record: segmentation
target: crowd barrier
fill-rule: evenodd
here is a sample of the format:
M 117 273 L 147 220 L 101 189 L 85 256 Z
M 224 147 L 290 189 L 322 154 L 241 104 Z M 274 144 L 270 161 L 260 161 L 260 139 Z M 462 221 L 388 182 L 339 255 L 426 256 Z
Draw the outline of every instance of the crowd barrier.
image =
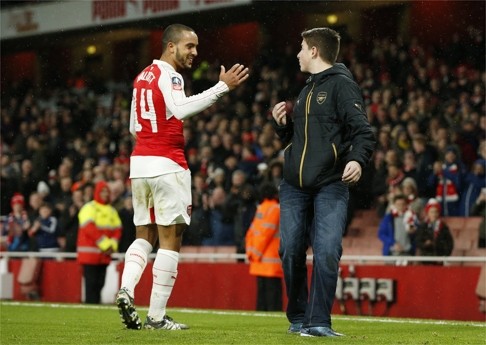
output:
M 486 265 L 486 257 L 445 257 L 441 258 L 419 257 L 395 257 L 344 255 L 341 261 L 340 274 L 333 313 L 339 314 L 402 317 L 476 321 L 485 321 L 485 314 L 479 311 L 476 290 L 481 268 Z M 230 248 L 211 247 L 211 252 L 181 252 L 178 278 L 169 303 L 169 307 L 245 310 L 254 310 L 256 298 L 256 278 L 248 274 L 248 267 L 243 255 L 230 252 Z M 42 302 L 81 303 L 84 297 L 81 268 L 75 260 L 76 253 L 24 253 L 0 252 L 0 298 L 20 301 L 27 300 L 22 294 L 17 280 L 22 259 L 28 257 L 42 259 L 42 269 L 39 282 Z M 112 304 L 119 288 L 121 273 L 123 269 L 123 254 L 114 254 L 114 260 L 108 269 L 106 283 L 102 293 L 103 303 Z M 136 303 L 140 306 L 148 306 L 150 297 L 152 260 L 156 257 L 153 254 L 136 290 Z M 440 261 L 442 265 L 427 265 L 423 262 Z M 312 262 L 312 255 L 308 255 L 309 275 Z

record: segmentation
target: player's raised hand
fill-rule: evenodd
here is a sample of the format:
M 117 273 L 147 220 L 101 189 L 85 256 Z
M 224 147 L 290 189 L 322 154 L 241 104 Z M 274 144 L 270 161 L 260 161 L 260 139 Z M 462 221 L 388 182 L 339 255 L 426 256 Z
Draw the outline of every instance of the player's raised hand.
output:
M 221 65 L 221 70 L 219 80 L 225 82 L 228 86 L 231 91 L 248 79 L 249 75 L 248 72 L 248 68 L 245 68 L 245 66 L 240 64 L 234 64 L 230 70 L 226 71 L 225 67 Z

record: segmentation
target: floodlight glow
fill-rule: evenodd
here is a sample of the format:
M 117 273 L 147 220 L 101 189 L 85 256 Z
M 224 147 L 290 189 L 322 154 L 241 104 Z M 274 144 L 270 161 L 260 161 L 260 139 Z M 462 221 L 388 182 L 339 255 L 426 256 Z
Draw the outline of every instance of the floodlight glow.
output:
M 337 15 L 333 14 L 331 14 L 327 16 L 327 21 L 329 24 L 333 24 L 337 23 L 338 19 Z
M 97 50 L 95 45 L 91 45 L 86 48 L 86 52 L 90 55 L 94 55 L 95 54 Z

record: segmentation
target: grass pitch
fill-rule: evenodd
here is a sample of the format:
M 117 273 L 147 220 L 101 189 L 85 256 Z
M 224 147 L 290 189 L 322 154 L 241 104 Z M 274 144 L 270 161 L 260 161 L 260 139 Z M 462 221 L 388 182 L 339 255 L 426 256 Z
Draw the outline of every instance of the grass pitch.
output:
M 326 343 L 330 344 L 363 345 L 395 344 L 400 345 L 453 345 L 462 344 L 479 345 L 486 344 L 486 323 L 367 317 L 341 316 L 337 315 L 333 316 L 333 328 L 347 336 L 338 338 L 311 338 L 287 334 L 288 323 L 283 313 L 273 313 L 187 309 L 169 309 L 169 313 L 174 319 L 189 325 L 191 329 L 184 331 L 152 331 L 146 330 L 136 331 L 124 329 L 115 306 L 93 306 L 73 304 L 23 303 L 19 302 L 0 302 L 0 345 L 19 344 L 48 345 L 63 344 L 158 344 L 185 345 L 220 344 L 243 345 L 254 344 L 258 345 L 271 344 L 277 345 Z M 147 309 L 138 307 L 142 320 L 146 317 Z

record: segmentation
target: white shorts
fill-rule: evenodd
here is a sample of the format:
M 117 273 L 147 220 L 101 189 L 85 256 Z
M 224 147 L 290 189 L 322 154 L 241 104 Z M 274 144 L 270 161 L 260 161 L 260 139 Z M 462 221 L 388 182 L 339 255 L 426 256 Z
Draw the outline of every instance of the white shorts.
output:
M 183 223 L 190 225 L 190 216 L 192 204 L 191 181 L 191 174 L 189 170 L 179 172 L 166 174 L 155 177 L 145 178 L 132 178 L 131 180 L 134 215 L 134 224 L 138 226 L 150 224 L 156 224 L 165 226 Z

